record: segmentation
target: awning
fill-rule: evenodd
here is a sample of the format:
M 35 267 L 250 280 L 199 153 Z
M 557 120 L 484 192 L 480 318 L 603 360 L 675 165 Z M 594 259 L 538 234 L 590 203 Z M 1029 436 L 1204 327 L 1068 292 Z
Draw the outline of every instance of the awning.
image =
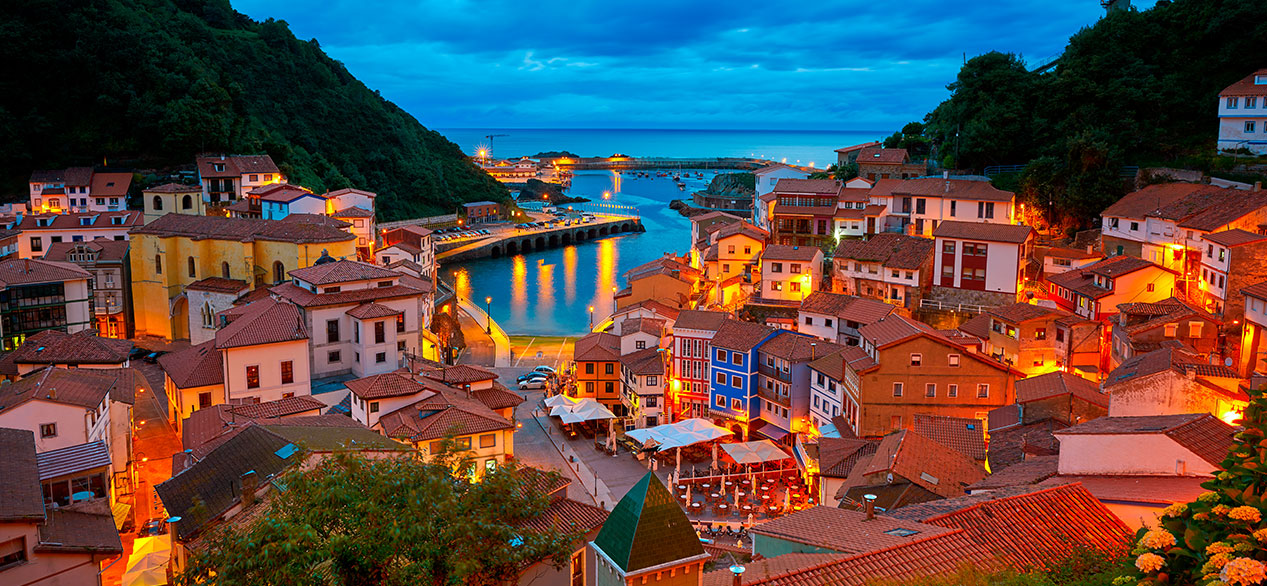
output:
M 112 515 L 117 529 L 121 530 L 131 513 L 132 507 L 130 504 L 119 502 L 115 502 L 111 507 Z
M 660 452 L 723 438 L 731 435 L 730 431 L 699 418 L 693 418 L 676 423 L 657 426 L 652 428 L 629 430 L 626 435 L 648 447 L 655 444 Z
M 721 445 L 729 460 L 737 464 L 759 464 L 769 462 L 791 459 L 783 450 L 768 440 L 760 440 L 741 443 L 730 443 Z
M 788 436 L 790 432 L 782 429 L 764 420 L 759 420 L 750 426 L 749 430 L 751 434 L 757 434 L 775 441 L 780 441 Z

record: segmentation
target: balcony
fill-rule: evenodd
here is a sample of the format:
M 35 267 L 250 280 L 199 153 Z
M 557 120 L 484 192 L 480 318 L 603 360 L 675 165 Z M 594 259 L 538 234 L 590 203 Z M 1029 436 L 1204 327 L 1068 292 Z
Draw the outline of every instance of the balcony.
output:
M 770 390 L 762 388 L 758 393 L 759 397 L 787 408 L 791 409 L 790 397 L 782 395 Z
M 774 367 L 761 363 L 758 367 L 758 373 L 769 378 L 790 384 L 792 381 L 790 372 L 784 372 Z

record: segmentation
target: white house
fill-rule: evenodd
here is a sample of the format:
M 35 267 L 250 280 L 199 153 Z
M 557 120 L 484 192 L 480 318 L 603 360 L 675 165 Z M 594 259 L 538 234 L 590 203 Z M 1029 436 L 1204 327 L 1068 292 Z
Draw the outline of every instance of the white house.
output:
M 653 349 L 668 345 L 667 338 L 669 332 L 666 320 L 659 318 L 632 317 L 624 319 L 617 323 L 617 334 L 620 338 L 622 355 L 645 349 Z
M 769 300 L 800 302 L 819 287 L 822 277 L 823 252 L 816 246 L 804 246 L 770 245 L 765 248 L 761 260 L 761 297 Z
M 128 231 L 143 224 L 143 213 L 139 211 L 119 211 L 117 212 L 99 212 L 44 214 L 22 217 L 14 224 L 13 228 L 22 232 L 18 242 L 18 258 L 40 258 L 53 242 L 91 242 L 99 238 L 111 240 L 128 240 Z
M 637 428 L 650 427 L 669 422 L 664 418 L 665 391 L 667 384 L 665 365 L 667 358 L 658 348 L 649 347 L 621 356 L 621 376 L 623 384 L 622 402 L 627 408 L 632 425 Z
M 881 233 L 864 240 L 851 239 L 839 241 L 833 256 L 832 273 L 833 290 L 843 293 L 876 299 L 913 310 L 933 282 L 934 240 L 891 233 Z
M 1218 114 L 1219 119 L 1218 148 L 1222 150 L 1233 150 L 1246 149 L 1255 154 L 1267 154 L 1267 69 L 1261 69 L 1222 90 L 1219 95 Z
M 772 192 L 777 181 L 782 178 L 807 179 L 810 174 L 806 172 L 783 164 L 773 164 L 754 171 L 756 196 L 760 196 Z
M 979 223 L 956 221 L 942 221 L 933 232 L 935 238 L 933 282 L 935 286 L 971 293 L 958 295 L 961 301 L 985 305 L 1001 305 L 1013 303 L 1022 287 L 1024 267 L 1035 237 L 1033 229 L 1027 226 L 991 223 Z
M 243 198 L 246 193 L 258 187 L 275 183 L 286 183 L 287 179 L 279 170 L 269 155 L 220 155 L 199 155 L 195 161 L 199 176 L 199 182 L 202 187 L 204 201 L 212 204 L 229 203 Z
M 299 395 L 311 395 L 311 382 L 308 351 L 309 335 L 301 310 L 293 303 L 277 300 L 270 297 L 231 309 L 220 314 L 230 321 L 215 334 L 215 346 L 222 354 L 224 393 L 224 402 L 232 404 L 268 402 Z
M 91 167 L 75 167 L 62 170 L 33 171 L 29 181 L 31 213 L 69 213 L 118 211 L 127 210 L 127 195 L 133 177 L 131 173 L 106 172 L 95 172 Z
M 308 331 L 312 332 L 310 350 L 313 378 L 319 378 L 346 373 L 361 377 L 393 371 L 405 364 L 405 355 L 418 355 L 426 316 L 424 308 L 427 292 L 404 283 L 410 276 L 382 267 L 352 260 L 337 260 L 324 256 L 312 266 L 290 271 L 291 281 L 274 287 L 270 291 L 300 306 Z
M 837 240 L 854 237 L 854 238 L 876 233 L 877 227 L 883 227 L 882 219 L 887 213 L 888 209 L 885 204 L 872 202 L 871 189 L 874 185 L 872 181 L 859 177 L 845 182 L 839 193 L 837 208 L 834 215 L 835 235 Z
M 877 229 L 868 229 L 867 233 L 895 231 L 926 237 L 932 236 L 942 222 L 966 222 L 1005 225 L 1011 225 L 1015 217 L 1015 194 L 997 189 L 988 181 L 945 175 L 941 178 L 929 177 L 913 179 L 879 179 L 870 191 L 870 204 L 885 206 L 887 212 L 879 218 Z
M 798 311 L 797 331 L 828 341 L 849 346 L 859 346 L 861 338 L 858 328 L 878 321 L 893 312 L 894 306 L 883 302 L 856 296 L 822 291 L 814 291 L 802 302 Z
M 91 273 L 72 263 L 25 259 L 0 260 L 0 292 L 3 296 L 6 314 L 0 322 L 0 333 L 3 337 L 3 349 L 8 351 L 18 346 L 29 336 L 43 330 L 56 329 L 74 333 L 93 328 Z

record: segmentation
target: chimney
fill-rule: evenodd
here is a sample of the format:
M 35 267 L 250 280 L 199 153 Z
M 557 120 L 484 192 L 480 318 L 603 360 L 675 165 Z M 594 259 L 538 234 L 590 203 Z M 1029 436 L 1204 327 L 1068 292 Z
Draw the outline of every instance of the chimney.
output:
M 191 468 L 196 462 L 192 449 L 187 449 L 183 452 L 185 456 L 183 466 L 181 471 Z M 176 472 L 177 474 L 180 472 Z
M 865 520 L 873 520 L 875 516 L 875 505 L 874 503 L 877 497 L 872 494 L 863 494 L 864 502 Z
M 256 490 L 258 489 L 258 479 L 255 471 L 251 470 L 241 475 L 242 491 L 241 501 L 244 509 L 254 503 Z
M 810 343 L 811 347 L 811 360 L 814 360 L 816 357 L 816 342 L 812 342 Z
M 1262 187 L 1262 181 L 1260 180 L 1255 182 L 1252 190 L 1253 192 L 1257 192 L 1261 191 Z

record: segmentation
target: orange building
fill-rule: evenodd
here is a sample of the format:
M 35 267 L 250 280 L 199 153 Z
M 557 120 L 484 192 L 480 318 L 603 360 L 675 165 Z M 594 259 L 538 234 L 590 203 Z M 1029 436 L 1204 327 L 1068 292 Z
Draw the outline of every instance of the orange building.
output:
M 574 344 L 575 384 L 577 398 L 594 398 L 618 416 L 622 416 L 627 410 L 622 402 L 621 393 L 620 338 L 613 334 L 602 332 L 595 332 L 578 339 Z

